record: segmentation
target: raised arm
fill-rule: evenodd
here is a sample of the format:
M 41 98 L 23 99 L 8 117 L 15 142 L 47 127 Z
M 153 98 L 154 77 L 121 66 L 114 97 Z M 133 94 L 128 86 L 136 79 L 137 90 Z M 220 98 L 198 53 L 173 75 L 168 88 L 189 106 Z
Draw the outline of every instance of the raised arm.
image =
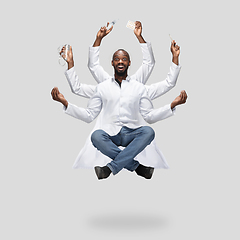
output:
M 92 97 L 95 91 L 96 86 L 80 83 L 78 75 L 76 73 L 74 66 L 74 62 L 73 55 L 72 46 L 70 46 L 70 50 L 68 52 L 66 60 L 68 65 L 68 69 L 65 71 L 65 75 L 66 77 L 72 92 L 77 95 L 87 98 L 88 98 Z M 61 52 L 60 53 L 60 54 L 65 51 L 65 47 L 63 47 Z M 66 57 L 64 56 L 63 56 L 64 58 Z
M 136 20 L 135 25 L 134 33 L 138 40 L 140 44 L 143 56 L 143 61 L 141 66 L 134 75 L 131 76 L 132 79 L 136 79 L 135 80 L 144 84 L 146 83 L 148 79 L 151 74 L 155 64 L 155 61 L 153 53 L 151 44 L 150 42 L 146 42 L 142 36 L 142 26 L 141 22 L 137 21 Z
M 95 80 L 99 83 L 104 81 L 110 77 L 110 76 L 102 67 L 99 62 L 99 56 L 100 46 L 102 39 L 106 36 L 112 31 L 113 27 L 111 27 L 108 31 L 106 27 L 101 27 L 97 34 L 95 41 L 93 45 L 89 47 L 89 54 L 88 67 L 91 73 Z M 109 24 L 110 23 L 107 23 L 107 27 Z
M 167 75 L 166 79 L 160 82 L 154 84 L 148 85 L 146 85 L 146 90 L 147 88 L 148 95 L 150 98 L 152 100 L 166 93 L 173 88 L 176 84 L 181 68 L 180 64 L 179 66 L 179 60 L 180 48 L 177 44 L 176 46 L 176 42 L 173 39 L 170 49 L 172 53 L 172 62 L 171 64 L 169 73 Z
M 102 108 L 102 102 L 96 88 L 96 91 L 92 98 L 89 100 L 88 105 L 86 109 L 84 108 L 78 107 L 70 103 L 64 98 L 63 94 L 60 93 L 57 87 L 56 87 L 52 89 L 51 93 L 53 100 L 57 101 L 63 104 L 65 113 L 73 117 L 88 123 L 92 122 L 98 115 L 100 112 Z
M 154 109 L 151 101 L 148 97 L 147 92 L 145 91 L 140 100 L 140 112 L 145 121 L 151 124 L 156 122 L 167 118 L 173 115 L 175 110 L 175 107 L 178 105 L 183 104 L 185 103 L 187 99 L 187 95 L 185 91 L 181 91 L 180 95 L 170 104 L 166 105 L 163 107 L 156 109 Z

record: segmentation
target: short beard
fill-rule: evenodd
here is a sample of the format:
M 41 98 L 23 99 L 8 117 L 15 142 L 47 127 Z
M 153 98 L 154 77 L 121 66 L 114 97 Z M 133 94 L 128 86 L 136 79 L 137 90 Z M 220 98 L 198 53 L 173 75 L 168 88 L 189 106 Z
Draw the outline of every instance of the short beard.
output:
M 116 67 L 115 69 L 114 67 L 115 73 L 116 74 L 119 76 L 125 76 L 123 75 L 127 74 L 127 72 L 128 68 L 126 68 L 123 72 L 119 72 Z

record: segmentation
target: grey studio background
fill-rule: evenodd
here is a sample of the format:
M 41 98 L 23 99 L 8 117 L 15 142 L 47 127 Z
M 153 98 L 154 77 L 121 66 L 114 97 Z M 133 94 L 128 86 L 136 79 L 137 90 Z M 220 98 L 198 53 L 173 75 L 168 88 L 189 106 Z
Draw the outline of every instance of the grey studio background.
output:
M 238 111 L 239 75 L 239 15 L 236 1 L 124 1 L 46 1 L 12 1 L 3 3 L 1 19 L 1 154 L 0 182 L 1 186 L 0 215 L 1 227 L 0 238 L 5 240 L 22 239 L 73 239 L 162 239 L 166 240 L 185 239 L 239 239 L 239 168 L 239 115 Z M 68 116 L 62 112 L 62 106 L 51 99 L 50 91 L 56 85 L 70 102 L 83 107 L 87 105 L 87 100 L 72 94 L 64 75 L 66 67 L 61 67 L 58 63 L 57 47 L 68 42 L 73 46 L 76 70 L 83 83 L 96 84 L 87 67 L 88 55 L 88 47 L 94 42 L 97 31 L 107 22 L 117 18 L 119 19 L 113 31 L 103 40 L 100 55 L 101 64 L 108 73 L 114 72 L 110 63 L 113 52 L 119 48 L 125 48 L 130 54 L 132 62 L 130 69 L 130 76 L 141 66 L 142 54 L 135 35 L 126 26 L 128 20 L 141 20 L 143 27 L 143 37 L 152 43 L 156 64 L 148 84 L 163 80 L 168 72 L 171 60 L 169 32 L 181 47 L 180 62 L 182 68 L 176 87 L 164 96 L 154 101 L 154 107 L 161 107 L 173 100 L 185 88 L 189 97 L 186 105 L 178 107 L 176 116 L 153 125 L 156 132 L 156 141 L 170 165 L 170 170 L 156 170 L 152 180 L 148 181 L 126 171 L 103 181 L 98 181 L 93 170 L 83 169 L 73 170 L 72 165 L 95 123 L 87 124 Z

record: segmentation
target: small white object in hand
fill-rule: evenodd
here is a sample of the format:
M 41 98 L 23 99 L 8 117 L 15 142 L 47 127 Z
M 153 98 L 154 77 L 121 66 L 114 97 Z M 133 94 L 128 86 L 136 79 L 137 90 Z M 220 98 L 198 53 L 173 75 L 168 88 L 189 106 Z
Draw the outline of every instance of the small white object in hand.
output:
M 135 28 L 135 22 L 131 21 L 128 21 L 127 25 L 125 26 L 128 28 L 134 30 Z

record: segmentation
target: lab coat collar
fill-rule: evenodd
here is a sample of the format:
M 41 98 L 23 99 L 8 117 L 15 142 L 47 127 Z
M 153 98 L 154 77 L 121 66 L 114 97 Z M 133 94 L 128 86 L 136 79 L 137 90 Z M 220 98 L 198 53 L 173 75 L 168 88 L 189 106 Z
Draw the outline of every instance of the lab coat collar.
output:
M 125 80 L 129 82 L 131 79 L 130 75 L 129 77 L 128 75 Z M 115 81 L 115 79 L 116 78 L 112 77 L 112 81 Z

